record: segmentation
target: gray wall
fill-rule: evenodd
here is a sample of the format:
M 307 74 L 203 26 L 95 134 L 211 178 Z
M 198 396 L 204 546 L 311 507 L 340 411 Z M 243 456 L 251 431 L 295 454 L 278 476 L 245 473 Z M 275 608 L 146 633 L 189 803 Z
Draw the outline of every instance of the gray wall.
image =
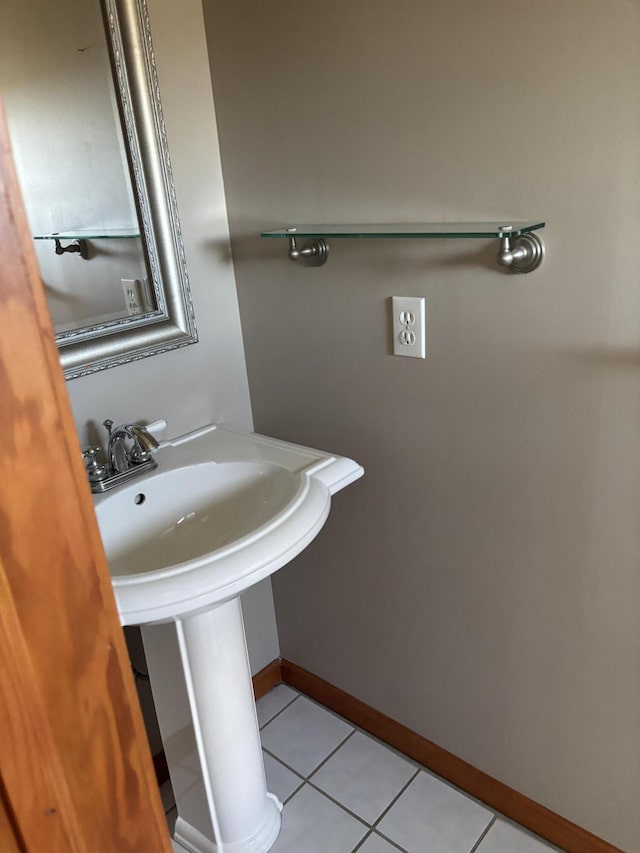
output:
M 507 784 L 626 850 L 640 850 L 640 571 L 640 394 L 639 216 L 640 212 L 640 6 L 627 0 L 491 0 L 481 3 L 442 0 L 267 3 L 204 0 L 216 108 L 256 430 L 351 455 L 365 465 L 366 477 L 337 497 L 327 527 L 307 551 L 273 579 L 282 654 L 364 700 Z M 298 222 L 506 220 L 545 217 L 548 260 L 530 276 L 510 276 L 493 262 L 497 246 L 483 241 L 333 241 L 327 267 L 307 270 L 288 262 L 284 242 L 259 240 L 260 230 Z M 427 360 L 391 357 L 387 298 L 394 294 L 427 297 Z

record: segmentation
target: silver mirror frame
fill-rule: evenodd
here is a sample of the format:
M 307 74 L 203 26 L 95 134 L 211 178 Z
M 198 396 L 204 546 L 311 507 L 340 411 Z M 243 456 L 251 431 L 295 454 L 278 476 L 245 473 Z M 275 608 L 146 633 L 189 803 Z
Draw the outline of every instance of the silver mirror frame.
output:
M 157 309 L 141 316 L 88 326 L 56 336 L 65 378 L 71 379 L 194 343 L 198 340 L 161 104 L 146 0 L 101 0 L 108 42 L 139 217 Z

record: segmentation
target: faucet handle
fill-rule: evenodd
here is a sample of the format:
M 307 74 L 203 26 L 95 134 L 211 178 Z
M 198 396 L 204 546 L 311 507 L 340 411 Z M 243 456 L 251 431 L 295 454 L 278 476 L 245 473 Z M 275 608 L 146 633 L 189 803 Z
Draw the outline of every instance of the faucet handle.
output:
M 167 421 L 164 419 L 159 419 L 145 426 L 145 430 L 149 433 L 153 435 L 162 431 L 167 428 Z
M 134 443 L 130 453 L 130 459 L 133 464 L 138 464 L 148 461 L 153 453 L 158 449 L 159 443 L 152 434 L 147 431 L 147 429 L 137 424 L 132 424 L 128 426 L 129 434 L 134 438 Z
M 105 480 L 108 476 L 108 471 L 106 466 L 97 459 L 97 454 L 101 452 L 101 448 L 93 446 L 88 446 L 83 452 L 83 459 L 89 482 L 92 484 Z
M 113 420 L 109 419 L 105 419 L 103 422 L 103 425 L 107 430 L 109 437 L 111 437 L 113 425 L 114 424 Z
M 101 452 L 101 448 L 96 446 L 88 446 L 82 453 L 85 463 L 97 463 L 96 457 L 99 452 Z

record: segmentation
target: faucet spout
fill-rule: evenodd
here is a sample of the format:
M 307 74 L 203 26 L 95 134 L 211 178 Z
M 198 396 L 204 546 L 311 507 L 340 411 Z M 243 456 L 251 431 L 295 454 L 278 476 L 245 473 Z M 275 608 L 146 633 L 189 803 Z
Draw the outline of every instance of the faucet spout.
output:
M 158 447 L 158 442 L 153 435 L 146 430 L 142 425 L 136 423 L 124 424 L 114 428 L 105 421 L 105 425 L 109 431 L 109 438 L 107 450 L 108 463 L 112 474 L 120 474 L 130 470 L 136 466 L 150 461 L 152 455 Z
M 144 428 L 136 424 L 129 425 L 129 432 L 135 440 L 131 455 L 132 461 L 136 463 L 146 461 L 150 458 L 154 451 L 158 449 L 159 444 L 155 437 Z

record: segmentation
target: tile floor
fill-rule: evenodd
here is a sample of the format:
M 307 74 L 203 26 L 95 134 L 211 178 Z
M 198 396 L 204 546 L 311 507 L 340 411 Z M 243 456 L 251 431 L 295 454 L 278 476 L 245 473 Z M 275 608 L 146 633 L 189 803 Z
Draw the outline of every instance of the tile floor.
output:
M 558 850 L 472 799 L 423 768 L 287 686 L 279 685 L 256 703 L 264 753 L 267 787 L 284 802 L 283 827 L 271 853 L 451 853 L 541 853 Z M 167 816 L 170 827 L 175 819 L 174 809 Z M 183 853 L 176 843 L 173 850 Z

